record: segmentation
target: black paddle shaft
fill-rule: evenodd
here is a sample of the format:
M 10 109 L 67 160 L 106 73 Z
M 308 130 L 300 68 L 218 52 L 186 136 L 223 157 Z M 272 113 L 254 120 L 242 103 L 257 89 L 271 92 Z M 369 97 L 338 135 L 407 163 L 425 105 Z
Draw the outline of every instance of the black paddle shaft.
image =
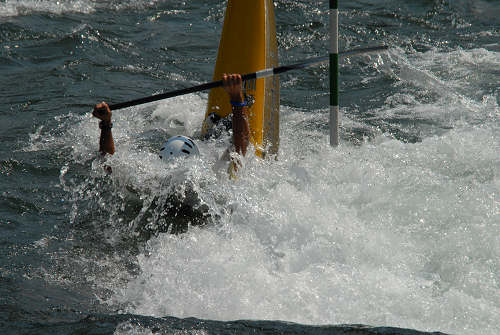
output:
M 220 80 L 182 89 L 176 90 L 120 103 L 109 105 L 110 110 L 117 110 L 129 107 L 143 104 L 174 97 L 206 90 L 223 86 L 222 80 Z M 242 80 L 247 81 L 258 78 L 262 78 L 280 74 L 293 70 L 301 69 L 313 66 L 325 62 L 329 60 L 329 56 L 310 58 L 309 60 L 299 63 L 271 68 L 256 72 L 242 75 Z M 376 46 L 378 47 L 373 47 L 344 51 L 339 53 L 339 57 L 343 58 L 368 53 L 384 51 L 389 48 L 386 46 Z

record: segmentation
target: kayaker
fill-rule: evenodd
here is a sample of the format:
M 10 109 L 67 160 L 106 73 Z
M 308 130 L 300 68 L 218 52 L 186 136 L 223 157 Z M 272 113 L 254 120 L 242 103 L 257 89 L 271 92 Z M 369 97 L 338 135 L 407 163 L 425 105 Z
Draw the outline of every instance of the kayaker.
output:
M 200 226 L 209 222 L 210 213 L 206 205 L 201 204 L 192 190 L 187 190 L 185 198 L 179 200 L 174 193 L 165 198 L 157 197 L 149 206 L 149 210 L 156 206 L 161 206 L 161 214 L 152 226 L 147 222 L 138 225 L 138 231 L 141 237 L 147 239 L 152 235 L 162 232 L 168 232 L 174 234 L 178 234 L 186 232 L 189 226 Z M 219 161 L 230 161 L 228 170 L 230 174 L 237 170 L 238 159 L 232 157 L 231 152 L 235 152 L 241 155 L 245 156 L 249 143 L 249 127 L 246 104 L 242 89 L 242 80 L 240 74 L 223 74 L 223 86 L 229 97 L 232 109 L 233 146 L 223 154 Z M 99 150 L 102 156 L 115 154 L 115 146 L 112 131 L 112 114 L 107 103 L 103 102 L 94 106 L 93 116 L 101 120 L 98 125 L 101 130 L 99 142 Z M 165 143 L 159 152 L 160 159 L 167 160 L 183 155 L 187 156 L 199 154 L 198 148 L 193 140 L 185 136 L 173 136 Z M 111 172 L 111 168 L 105 165 L 106 171 Z
M 242 88 L 242 79 L 240 74 L 223 74 L 223 86 L 229 97 L 232 109 L 233 151 L 245 157 L 249 143 L 249 128 L 248 117 L 246 114 L 247 109 Z M 115 151 L 115 147 L 112 132 L 112 114 L 107 103 L 103 102 L 94 106 L 93 116 L 101 120 L 98 125 L 101 130 L 99 142 L 99 151 L 103 156 L 107 154 L 113 155 Z M 194 141 L 188 137 L 184 136 L 175 136 L 166 141 L 159 154 L 162 159 L 169 159 L 172 157 L 194 155 L 199 154 L 199 151 Z M 229 157 L 227 151 L 224 156 Z

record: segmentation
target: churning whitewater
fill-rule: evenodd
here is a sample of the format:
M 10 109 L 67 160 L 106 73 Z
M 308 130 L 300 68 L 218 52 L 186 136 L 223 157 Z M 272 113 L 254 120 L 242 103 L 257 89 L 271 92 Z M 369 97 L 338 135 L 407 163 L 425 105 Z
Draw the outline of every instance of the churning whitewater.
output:
M 500 65 L 500 54 L 477 50 L 442 53 L 435 51 L 411 57 L 397 50 L 383 56 L 364 60 L 379 71 L 378 76 L 398 79 L 397 86 L 407 86 L 386 99 L 386 104 L 374 113 L 379 120 L 400 118 L 429 120 L 421 132 L 436 133 L 416 143 L 406 143 L 372 129 L 365 130 L 372 135 L 359 145 L 347 143 L 332 151 L 322 130 L 315 125 L 326 123 L 326 113 L 321 110 L 310 112 L 282 105 L 283 131 L 279 160 L 248 159 L 245 172 L 236 184 L 218 176 L 210 170 L 220 152 L 210 143 L 201 143 L 202 158 L 177 166 L 166 168 L 157 158 L 154 145 L 143 145 L 144 139 L 157 129 L 194 136 L 201 121 L 199 110 L 207 103 L 204 95 L 175 99 L 153 107 L 149 117 L 144 117 L 144 110 L 132 110 L 116 116 L 118 154 L 110 161 L 116 171 L 112 178 L 116 186 L 110 200 L 103 196 L 99 201 L 117 201 L 116 207 L 126 205 L 127 184 L 139 189 L 144 198 L 176 190 L 183 193 L 186 176 L 194 184 L 199 196 L 217 218 L 209 227 L 193 230 L 182 236 L 162 234 L 147 240 L 144 251 L 137 256 L 138 274 L 127 277 L 126 284 L 97 280 L 96 284 L 114 292 L 106 303 L 124 307 L 123 311 L 142 315 L 192 317 L 220 320 L 251 319 L 286 320 L 309 324 L 363 323 L 374 325 L 394 325 L 417 329 L 475 333 L 474 328 L 495 333 L 495 320 L 499 312 L 497 278 L 498 270 L 500 206 L 498 174 L 500 143 L 497 101 L 494 96 L 484 96 L 479 102 L 461 94 L 471 85 L 434 72 L 446 73 L 454 68 L 453 76 L 466 76 L 469 70 L 465 64 L 474 60 L 475 68 L 487 72 Z M 98 132 L 87 115 L 80 123 L 76 138 L 89 137 L 73 147 L 75 156 L 88 157 L 96 150 L 92 147 Z M 111 210 L 111 237 L 131 233 Z M 418 102 L 419 89 L 436 98 L 427 104 Z M 183 176 L 164 183 L 171 173 Z M 346 127 L 354 127 L 353 121 L 345 120 Z M 80 212 L 76 201 L 75 216 Z M 437 71 L 432 68 L 441 63 Z
M 228 144 L 228 138 L 198 143 L 202 156 L 166 166 L 158 157 L 159 146 L 172 134 L 198 137 L 207 102 L 207 93 L 189 95 L 112 113 L 117 152 L 105 162 L 113 168 L 111 176 L 105 173 L 97 153 L 99 129 L 89 110 L 102 99 L 114 103 L 207 81 L 212 72 L 225 6 L 222 0 L 210 5 L 201 1 L 105 2 L 83 1 L 41 2 L 8 0 L 0 3 L 1 95 L 6 107 L 2 120 L 0 227 L 4 233 L 0 270 L 6 311 L 16 311 L 19 319 L 6 322 L 9 328 L 73 331 L 107 326 L 110 334 L 151 334 L 158 329 L 177 334 L 213 334 L 216 328 L 184 330 L 163 328 L 164 317 L 208 319 L 214 322 L 237 320 L 280 320 L 307 325 L 362 324 L 466 335 L 497 335 L 500 331 L 500 114 L 498 19 L 491 14 L 500 10 L 493 2 L 437 1 L 422 5 L 407 1 L 340 2 L 341 50 L 385 43 L 391 49 L 383 54 L 348 58 L 341 63 L 341 144 L 337 149 L 328 145 L 328 67 L 324 65 L 282 76 L 280 149 L 276 161 L 247 156 L 241 176 L 236 183 L 213 171 L 215 163 Z M 325 54 L 328 49 L 327 2 L 275 1 L 281 65 Z M 160 217 L 172 194 L 183 200 L 195 192 L 194 214 L 186 220 L 201 220 L 206 224 L 181 235 L 163 234 Z M 152 317 L 151 323 L 134 321 L 118 313 Z M 21 77 L 24 91 L 10 83 Z M 51 317 L 36 324 L 39 313 Z M 70 318 L 71 326 L 57 323 Z M 300 329 L 290 323 L 288 331 Z

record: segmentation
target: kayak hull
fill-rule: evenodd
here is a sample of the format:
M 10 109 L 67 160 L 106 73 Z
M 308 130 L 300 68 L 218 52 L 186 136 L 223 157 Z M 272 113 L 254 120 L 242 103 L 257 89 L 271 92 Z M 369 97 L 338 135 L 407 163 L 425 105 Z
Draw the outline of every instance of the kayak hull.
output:
M 278 66 L 278 55 L 273 0 L 255 0 L 249 1 L 229 0 L 226 11 L 213 78 L 214 81 L 221 80 L 224 73 L 237 73 L 244 74 Z M 248 109 L 248 114 L 250 130 L 250 141 L 255 146 L 257 155 L 263 157 L 269 154 L 276 155 L 279 147 L 279 76 L 274 76 L 245 82 L 244 87 L 245 94 L 252 97 L 254 101 L 253 105 Z M 223 118 L 228 117 L 231 113 L 231 105 L 227 94 L 222 87 L 210 90 L 205 120 L 213 112 Z M 202 134 L 206 133 L 208 124 L 204 121 L 202 129 Z

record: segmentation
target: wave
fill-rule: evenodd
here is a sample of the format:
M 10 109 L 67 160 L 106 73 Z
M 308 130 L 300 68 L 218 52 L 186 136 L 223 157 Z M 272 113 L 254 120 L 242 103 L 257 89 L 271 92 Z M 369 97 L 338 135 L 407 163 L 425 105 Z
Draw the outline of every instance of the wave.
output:
M 7 0 L 4 2 L 0 2 L 0 17 L 8 17 L 29 15 L 35 13 L 50 13 L 59 15 L 66 13 L 78 13 L 89 14 L 94 12 L 96 7 L 94 1 L 77 0 L 79 1 L 63 1 L 21 0 Z
M 110 10 L 119 11 L 127 9 L 142 9 L 156 6 L 159 3 L 165 2 L 165 0 L 154 0 L 150 1 L 144 0 L 137 0 L 124 3 L 120 1 L 79 0 L 62 0 L 58 1 L 42 0 L 5 0 L 0 3 L 0 17 L 12 17 L 29 15 L 35 13 L 47 13 L 59 15 L 70 13 L 91 14 L 99 10 Z M 176 10 L 171 12 L 175 14 Z
M 232 320 L 241 318 L 286 320 L 307 324 L 361 323 L 375 325 L 397 324 L 409 328 L 473 334 L 497 334 L 500 302 L 495 276 L 500 268 L 497 238 L 499 229 L 500 180 L 499 176 L 500 126 L 498 119 L 497 88 L 484 78 L 498 67 L 499 53 L 482 49 L 407 53 L 397 49 L 387 56 L 353 59 L 344 68 L 362 65 L 374 72 L 374 77 L 366 79 L 366 86 L 389 81 L 391 89 L 380 103 L 369 103 L 372 116 L 348 114 L 346 124 L 374 129 L 371 137 L 357 144 L 345 143 L 333 151 L 326 142 L 327 110 L 307 111 L 283 105 L 280 155 L 277 161 L 248 160 L 244 176 L 236 183 L 220 180 L 212 173 L 212 166 L 221 150 L 210 143 L 200 143 L 203 159 L 191 161 L 185 167 L 201 198 L 218 217 L 216 224 L 205 228 L 194 228 L 182 236 L 159 234 L 148 239 L 136 254 L 127 256 L 141 271 L 122 273 L 118 281 L 95 274 L 95 286 L 111 293 L 106 302 L 126 313 L 156 316 L 195 317 L 207 319 Z M 71 151 L 72 161 L 61 169 L 61 184 L 74 199 L 72 218 L 84 217 L 85 230 L 96 233 L 106 230 L 106 242 L 124 247 L 123 238 L 132 233 L 129 224 L 134 218 L 119 215 L 119 208 L 127 204 L 126 185 L 133 185 L 143 199 L 168 190 L 161 183 L 170 172 L 157 158 L 155 151 L 166 137 L 180 133 L 195 135 L 200 123 L 207 96 L 191 95 L 115 114 L 114 130 L 118 151 L 109 161 L 114 171 L 109 192 L 103 192 L 100 168 L 92 165 L 97 145 L 98 129 L 88 116 L 70 116 L 61 126 L 62 136 L 54 136 L 41 129 L 32 137 L 32 150 L 62 147 Z M 97 263 L 104 268 L 114 269 L 114 257 L 89 257 L 81 262 Z M 413 142 L 393 135 L 398 127 L 407 134 L 413 128 L 419 132 L 418 140 Z M 79 165 L 92 166 L 87 172 L 96 175 L 90 178 L 71 178 L 79 172 Z M 93 210 L 111 202 L 117 208 L 93 217 Z M 436 126 L 425 133 L 426 122 Z

